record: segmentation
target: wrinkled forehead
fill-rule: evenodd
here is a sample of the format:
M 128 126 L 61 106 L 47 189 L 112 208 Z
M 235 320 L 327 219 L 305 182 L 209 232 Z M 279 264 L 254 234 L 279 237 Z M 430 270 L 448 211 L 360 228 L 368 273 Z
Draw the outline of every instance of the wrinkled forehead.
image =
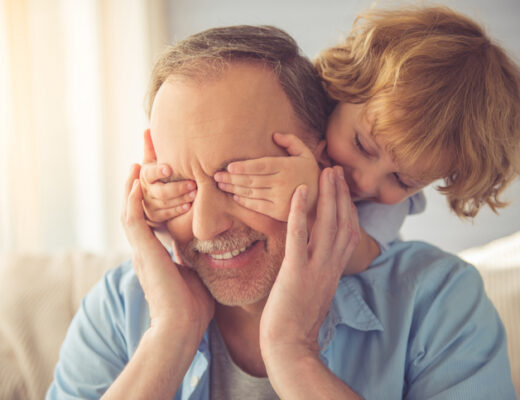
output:
M 226 69 L 221 76 L 213 80 L 192 80 L 181 77 L 171 76 L 161 87 L 156 95 L 151 114 L 151 131 L 158 162 L 168 163 L 176 171 L 184 177 L 193 177 L 198 173 L 211 174 L 220 169 L 228 162 L 235 160 L 281 155 L 286 153 L 273 143 L 271 135 L 275 132 L 300 134 L 300 124 L 294 116 L 293 110 L 274 73 L 265 67 L 257 65 L 233 65 Z

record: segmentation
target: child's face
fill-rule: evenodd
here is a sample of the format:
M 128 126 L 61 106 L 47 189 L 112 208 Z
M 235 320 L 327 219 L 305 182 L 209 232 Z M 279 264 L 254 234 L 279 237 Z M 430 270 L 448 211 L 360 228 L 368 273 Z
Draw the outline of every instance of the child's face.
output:
M 330 117 L 326 134 L 328 156 L 337 164 L 342 166 L 354 201 L 367 200 L 387 204 L 394 204 L 401 201 L 422 189 L 427 184 L 413 179 L 413 171 L 404 171 L 399 168 L 385 147 L 384 138 L 375 137 L 371 134 L 373 117 L 369 113 L 363 113 L 363 104 L 339 103 Z M 421 166 L 417 165 L 416 171 L 420 170 Z

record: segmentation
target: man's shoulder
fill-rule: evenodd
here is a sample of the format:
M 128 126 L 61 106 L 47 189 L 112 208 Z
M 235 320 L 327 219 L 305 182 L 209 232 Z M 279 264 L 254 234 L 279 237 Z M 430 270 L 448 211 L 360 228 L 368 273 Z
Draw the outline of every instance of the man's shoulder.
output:
M 85 297 L 82 303 L 82 307 L 88 309 L 97 308 L 101 308 L 107 311 L 110 310 L 117 311 L 120 318 L 126 318 L 125 315 L 142 308 L 146 305 L 143 292 L 138 279 L 132 265 L 131 260 L 127 260 L 116 267 L 108 270 L 98 282 L 94 286 Z
M 123 292 L 129 288 L 135 287 L 136 284 L 139 285 L 139 282 L 132 264 L 132 262 L 130 259 L 123 262 L 119 265 L 113 268 L 108 270 L 104 275 L 101 280 L 98 284 L 102 284 L 106 286 L 119 292 Z
M 455 255 L 444 251 L 437 247 L 427 243 L 418 241 L 397 241 L 390 248 L 373 261 L 368 269 L 360 275 L 365 275 L 366 279 L 376 285 L 387 286 L 401 286 L 422 287 L 426 286 L 434 288 L 445 284 L 450 280 L 459 278 L 480 280 L 480 276 L 476 268 Z
M 428 309 L 433 302 L 444 302 L 460 301 L 460 296 L 477 300 L 482 297 L 486 297 L 481 276 L 475 267 L 456 256 L 429 244 L 421 242 L 396 242 L 372 262 L 368 269 L 359 274 L 343 277 L 338 288 L 337 299 L 347 299 L 346 293 L 355 293 L 378 315 L 394 314 L 394 307 L 411 315 L 423 309 Z M 346 306 L 340 300 L 341 307 Z

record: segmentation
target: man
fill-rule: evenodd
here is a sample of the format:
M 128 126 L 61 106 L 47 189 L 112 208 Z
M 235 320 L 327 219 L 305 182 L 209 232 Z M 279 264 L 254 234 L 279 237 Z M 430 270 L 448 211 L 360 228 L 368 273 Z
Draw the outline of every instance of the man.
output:
M 144 218 L 138 165 L 130 173 L 122 221 L 133 250 L 133 262 L 111 272 L 86 298 L 67 335 L 47 398 L 151 398 L 155 399 L 258 398 L 427 398 L 433 397 L 514 398 L 502 325 L 482 289 L 482 284 L 475 270 L 455 258 L 423 244 L 399 244 L 374 261 L 368 270 L 339 279 L 358 241 L 357 220 L 340 170 L 328 168 L 321 173 L 316 217 L 310 217 L 311 235 L 307 236 L 307 192 L 313 188 L 299 187 L 293 197 L 288 225 L 241 207 L 216 185 L 213 175 L 234 160 L 284 154 L 271 140 L 273 132 L 294 133 L 320 156 L 319 138 L 325 124 L 327 103 L 310 63 L 299 55 L 294 41 L 281 31 L 267 27 L 235 27 L 210 30 L 179 43 L 162 56 L 153 73 L 151 99 L 151 132 L 158 162 L 171 165 L 175 179 L 189 179 L 197 182 L 197 195 L 189 212 L 169 221 L 167 227 L 184 267 L 177 266 L 148 227 Z M 455 305 L 458 312 L 445 311 Z

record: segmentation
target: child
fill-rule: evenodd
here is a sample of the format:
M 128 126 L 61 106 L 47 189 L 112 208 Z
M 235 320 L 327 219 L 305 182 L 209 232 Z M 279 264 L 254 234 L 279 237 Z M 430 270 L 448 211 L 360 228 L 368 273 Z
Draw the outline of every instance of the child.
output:
M 475 22 L 447 8 L 434 7 L 387 11 L 373 10 L 356 19 L 353 30 L 344 42 L 323 52 L 316 61 L 316 67 L 323 80 L 325 89 L 335 104 L 326 133 L 326 151 L 332 163 L 343 166 L 346 179 L 359 212 L 361 225 L 383 250 L 396 239 L 405 215 L 424 209 L 423 188 L 437 179 L 444 179 L 444 185 L 437 188 L 447 196 L 451 209 L 460 217 L 474 217 L 482 206 L 486 204 L 494 211 L 507 205 L 498 197 L 519 172 L 520 126 L 520 70 L 500 47 L 492 43 Z M 310 150 L 295 136 L 275 133 L 272 140 L 287 150 L 289 156 L 234 162 L 214 176 L 220 188 L 229 193 L 242 205 L 280 220 L 286 220 L 293 191 L 301 182 L 313 187 L 318 166 Z M 161 222 L 188 211 L 196 193 L 194 182 L 159 183 L 171 174 L 168 166 L 150 166 L 144 167 L 145 209 L 150 221 Z M 370 237 L 365 235 L 361 243 L 370 246 Z M 362 262 L 370 263 L 373 254 Z

